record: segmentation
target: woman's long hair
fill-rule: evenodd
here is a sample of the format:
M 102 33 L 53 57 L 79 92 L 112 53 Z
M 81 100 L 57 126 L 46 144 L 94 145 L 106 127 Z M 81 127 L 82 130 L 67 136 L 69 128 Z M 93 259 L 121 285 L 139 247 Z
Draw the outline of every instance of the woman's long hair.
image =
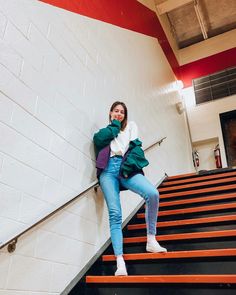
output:
M 110 109 L 109 116 L 109 120 L 111 123 L 111 117 L 110 112 L 112 112 L 117 105 L 121 105 L 124 109 L 124 118 L 122 122 L 121 123 L 121 130 L 123 131 L 127 125 L 128 115 L 128 111 L 126 106 L 125 103 L 118 101 L 117 101 L 113 103 Z

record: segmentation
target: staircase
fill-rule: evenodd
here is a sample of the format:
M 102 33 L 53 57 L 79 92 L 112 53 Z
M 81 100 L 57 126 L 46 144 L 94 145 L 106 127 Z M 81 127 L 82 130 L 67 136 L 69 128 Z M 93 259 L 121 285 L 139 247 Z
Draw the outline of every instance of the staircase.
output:
M 146 229 L 144 217 L 144 205 L 133 218 L 124 231 L 124 256 L 127 266 L 129 277 L 114 277 L 116 267 L 115 258 L 111 246 L 104 253 L 71 292 L 70 295 L 80 294 L 93 295 L 97 294 L 108 295 L 122 295 L 126 294 L 145 295 L 159 294 L 164 295 L 176 294 L 181 295 L 236 295 L 236 170 L 222 170 L 209 171 L 202 174 L 190 174 L 168 177 L 159 188 L 160 196 L 160 207 L 157 228 L 157 239 L 161 245 L 168 249 L 168 253 L 145 253 Z

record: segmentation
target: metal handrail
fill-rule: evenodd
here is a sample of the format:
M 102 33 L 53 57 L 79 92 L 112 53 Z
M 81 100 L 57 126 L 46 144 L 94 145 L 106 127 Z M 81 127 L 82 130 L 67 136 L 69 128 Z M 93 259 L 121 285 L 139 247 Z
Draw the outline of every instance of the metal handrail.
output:
M 159 140 L 155 142 L 145 149 L 145 151 L 149 150 L 150 149 L 156 145 L 159 144 L 160 147 L 161 143 L 168 137 L 164 137 Z
M 16 248 L 16 244 L 18 240 L 19 236 L 20 237 L 33 228 L 46 220 L 52 216 L 59 211 L 65 208 L 66 207 L 78 198 L 93 188 L 96 190 L 97 190 L 98 185 L 98 181 L 95 181 L 91 184 L 84 190 L 76 196 L 54 210 L 50 213 L 45 216 L 32 225 L 28 227 L 24 230 L 15 236 L 16 237 L 11 238 L 5 242 L 3 243 L 0 242 L 0 250 L 8 245 L 8 252 L 14 252 L 14 251 Z M 143 151 L 146 151 L 153 147 L 154 145 L 159 144 L 160 147 L 160 145 L 166 137 L 164 137 L 151 145 Z

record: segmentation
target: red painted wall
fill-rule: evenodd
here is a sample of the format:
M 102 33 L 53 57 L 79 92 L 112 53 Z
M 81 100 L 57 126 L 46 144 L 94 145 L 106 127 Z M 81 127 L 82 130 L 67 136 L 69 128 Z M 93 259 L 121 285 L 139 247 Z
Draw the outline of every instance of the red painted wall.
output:
M 135 0 L 39 0 L 39 1 L 59 7 L 63 9 L 99 20 L 127 29 L 157 38 L 160 45 L 173 71 L 177 78 L 182 80 L 185 87 L 192 86 L 192 79 L 219 71 L 231 66 L 236 66 L 236 48 L 231 49 L 193 62 L 182 66 L 179 66 L 178 62 L 158 19 L 155 13 L 151 10 L 137 1 Z
M 204 58 L 179 67 L 180 71 L 180 75 L 179 77 L 183 82 L 185 87 L 188 87 L 192 85 L 192 79 L 211 74 L 229 67 L 236 66 L 236 48 L 232 48 L 223 52 Z

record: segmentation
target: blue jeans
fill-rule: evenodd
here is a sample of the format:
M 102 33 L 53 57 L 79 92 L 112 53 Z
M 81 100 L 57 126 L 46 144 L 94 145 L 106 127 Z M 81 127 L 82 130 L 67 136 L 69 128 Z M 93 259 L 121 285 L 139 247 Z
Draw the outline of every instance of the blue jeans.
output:
M 120 200 L 120 182 L 122 186 L 138 194 L 145 199 L 146 205 L 146 209 L 145 216 L 147 227 L 147 233 L 152 235 L 156 235 L 156 225 L 159 202 L 159 194 L 156 188 L 148 181 L 146 177 L 141 174 L 137 174 L 130 178 L 127 179 L 121 178 L 120 180 L 119 175 L 122 158 L 120 157 L 111 157 L 106 168 L 104 170 L 100 176 L 100 185 L 104 195 L 108 209 L 109 214 L 110 230 L 112 243 L 115 255 L 123 255 L 123 243 L 122 226 L 122 216 Z

